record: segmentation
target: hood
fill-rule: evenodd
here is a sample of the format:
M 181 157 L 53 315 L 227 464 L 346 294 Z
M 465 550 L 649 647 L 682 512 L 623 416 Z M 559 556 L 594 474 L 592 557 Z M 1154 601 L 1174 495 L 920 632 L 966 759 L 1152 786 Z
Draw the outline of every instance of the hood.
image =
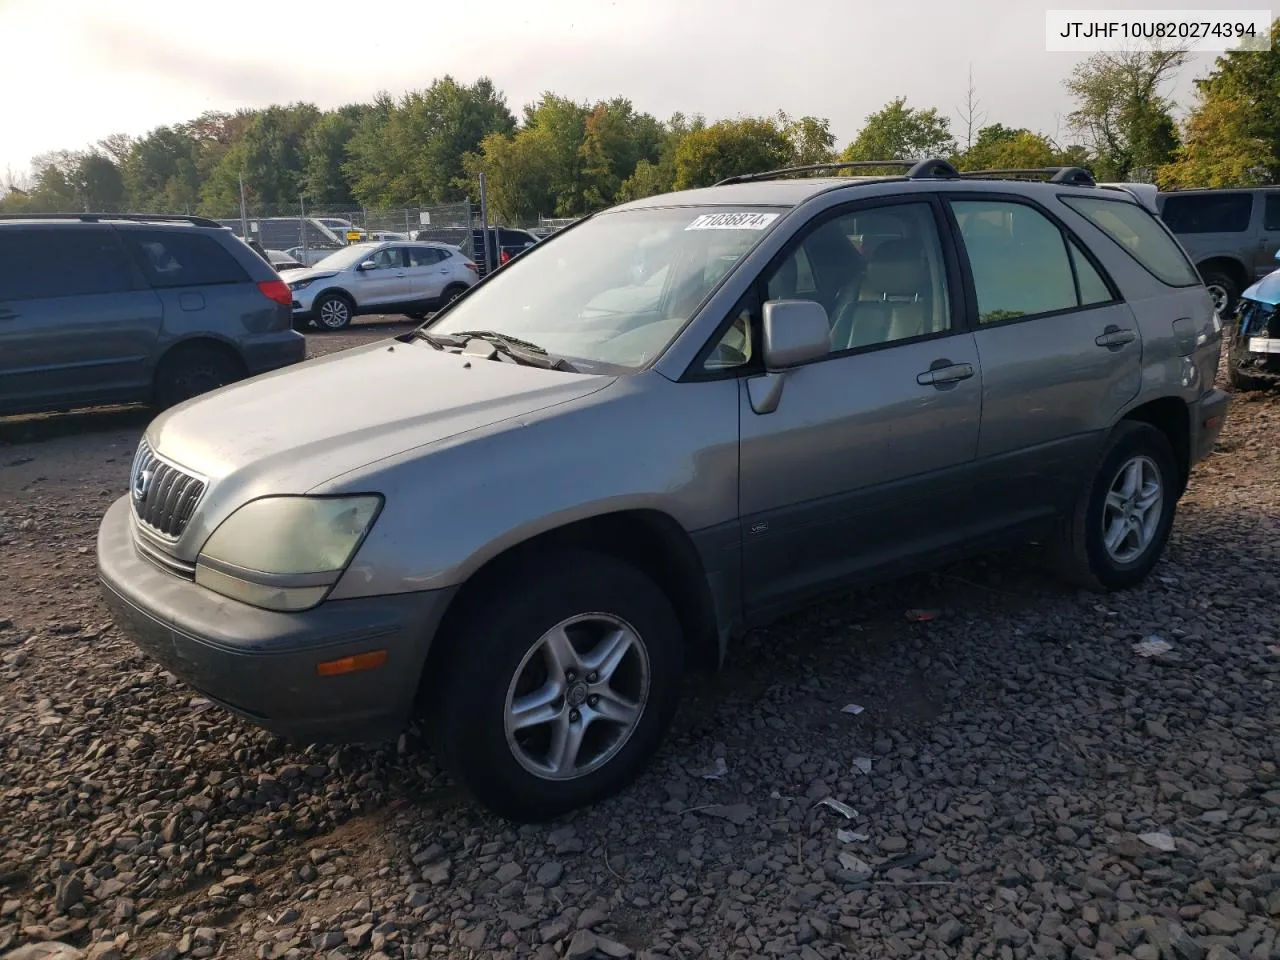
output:
M 1244 298 L 1256 301 L 1273 307 L 1280 303 L 1280 268 L 1247 288 L 1241 295 Z
M 313 266 L 293 269 L 289 272 L 288 282 L 293 283 L 302 280 L 311 280 L 336 276 L 343 271 L 332 269 L 320 269 Z
M 226 486 L 224 493 L 238 500 L 267 493 L 304 493 L 320 484 L 387 457 L 428 446 L 439 441 L 593 393 L 614 381 L 614 377 L 560 372 L 441 352 L 424 342 L 403 343 L 390 339 L 312 360 L 213 391 L 162 413 L 147 430 L 147 438 L 158 453 L 208 478 L 213 487 Z

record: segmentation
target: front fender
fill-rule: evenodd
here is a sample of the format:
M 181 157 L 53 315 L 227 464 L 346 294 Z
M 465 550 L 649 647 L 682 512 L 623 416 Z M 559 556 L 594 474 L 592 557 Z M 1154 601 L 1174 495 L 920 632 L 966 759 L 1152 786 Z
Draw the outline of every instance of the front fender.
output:
M 387 501 L 377 523 L 332 594 L 335 599 L 441 588 L 461 584 L 492 558 L 533 537 L 577 521 L 626 510 L 651 510 L 667 515 L 690 534 L 736 519 L 738 504 L 738 383 L 732 380 L 677 384 L 653 372 L 620 378 L 613 386 L 581 399 L 445 441 L 396 462 L 384 462 L 375 475 L 361 470 L 311 492 L 339 493 L 357 489 L 382 491 Z

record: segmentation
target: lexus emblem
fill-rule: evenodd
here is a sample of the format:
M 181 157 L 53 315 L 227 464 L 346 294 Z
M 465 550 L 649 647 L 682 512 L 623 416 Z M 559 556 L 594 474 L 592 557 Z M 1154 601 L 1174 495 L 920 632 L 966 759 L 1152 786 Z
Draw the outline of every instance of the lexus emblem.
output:
M 132 492 L 134 500 L 140 503 L 145 501 L 149 491 L 153 476 L 153 471 L 150 469 L 141 469 L 136 475 L 132 487 Z

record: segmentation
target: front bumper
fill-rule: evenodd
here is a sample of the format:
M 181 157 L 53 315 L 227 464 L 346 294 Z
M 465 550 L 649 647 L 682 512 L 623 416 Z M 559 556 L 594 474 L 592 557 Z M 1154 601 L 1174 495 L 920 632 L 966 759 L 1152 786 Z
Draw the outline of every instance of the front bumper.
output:
M 1231 402 L 1231 395 L 1217 388 L 1206 392 L 1191 406 L 1192 429 L 1191 460 L 1192 465 L 1201 461 L 1211 453 L 1224 424 Z
M 453 591 L 449 589 L 326 602 L 306 612 L 284 613 L 262 610 L 222 596 L 181 577 L 163 571 L 141 556 L 135 547 L 131 512 L 127 495 L 112 504 L 101 523 L 97 544 L 98 570 L 106 600 L 118 628 L 146 653 L 205 697 L 273 732 L 303 742 L 374 742 L 395 736 L 411 717 L 427 652 Z M 328 677 L 319 676 L 316 664 L 375 650 L 387 650 L 386 663 L 374 669 Z

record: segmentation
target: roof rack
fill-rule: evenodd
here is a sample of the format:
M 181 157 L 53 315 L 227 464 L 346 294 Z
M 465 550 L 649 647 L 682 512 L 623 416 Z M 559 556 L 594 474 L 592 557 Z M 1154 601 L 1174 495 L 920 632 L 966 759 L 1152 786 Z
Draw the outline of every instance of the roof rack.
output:
M 1097 186 L 1091 173 L 1086 169 L 1074 166 L 1057 167 L 992 169 L 963 172 L 959 175 L 963 178 L 993 178 L 1048 177 L 1050 182 L 1081 186 Z
M 196 226 L 228 229 L 223 225 L 209 218 L 181 215 L 118 214 L 100 213 L 21 213 L 19 214 L 0 214 L 0 220 L 70 220 L 93 223 L 104 221 L 155 222 L 184 222 Z
M 955 167 L 945 160 L 936 158 L 920 160 L 870 160 L 837 162 L 787 167 L 729 177 L 717 182 L 715 186 L 775 179 L 795 174 L 828 170 L 869 169 L 884 167 L 898 167 L 907 168 L 905 177 L 911 179 L 936 179 L 955 178 L 960 176 Z

